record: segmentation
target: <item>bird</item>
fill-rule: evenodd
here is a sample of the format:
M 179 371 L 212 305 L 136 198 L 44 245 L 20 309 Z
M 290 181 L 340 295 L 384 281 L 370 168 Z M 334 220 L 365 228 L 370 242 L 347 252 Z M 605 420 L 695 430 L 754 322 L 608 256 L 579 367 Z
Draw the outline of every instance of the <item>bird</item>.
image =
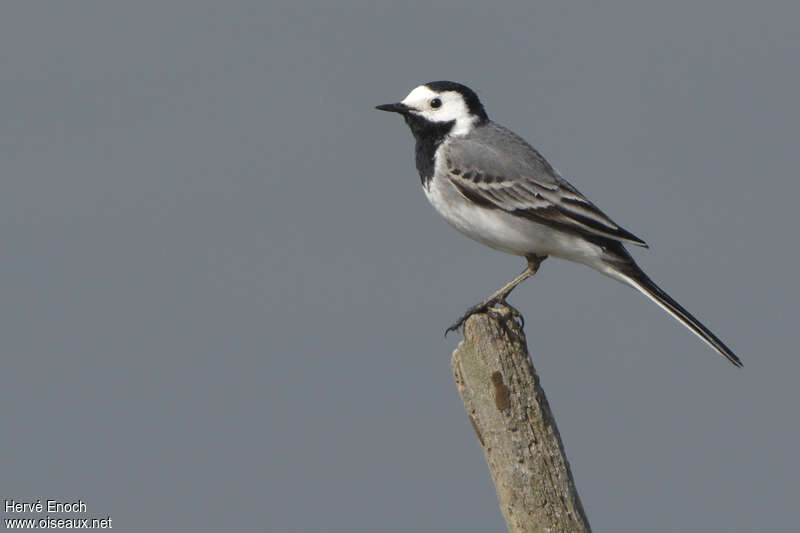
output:
M 508 307 L 514 316 L 522 316 L 506 300 L 514 288 L 537 272 L 541 263 L 550 256 L 583 264 L 639 291 L 666 311 L 735 366 L 742 367 L 742 361 L 713 333 L 647 276 L 628 252 L 625 244 L 649 248 L 645 241 L 618 225 L 572 185 L 533 147 L 517 134 L 490 119 L 476 92 L 465 85 L 450 81 L 434 81 L 417 86 L 400 102 L 375 106 L 379 110 L 401 114 L 415 139 L 415 162 L 425 195 L 438 213 L 451 225 L 469 237 L 491 248 L 525 258 L 528 264 L 523 272 L 480 303 L 472 307 L 444 333 L 459 329 L 471 315 L 482 312 L 491 312 L 497 307 Z

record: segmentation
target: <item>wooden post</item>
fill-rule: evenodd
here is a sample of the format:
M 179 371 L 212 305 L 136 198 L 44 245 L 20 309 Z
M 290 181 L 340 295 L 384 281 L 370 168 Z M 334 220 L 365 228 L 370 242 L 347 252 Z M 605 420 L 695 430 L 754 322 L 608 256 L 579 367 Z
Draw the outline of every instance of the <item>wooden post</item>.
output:
M 484 314 L 473 315 L 465 324 L 464 339 L 453 353 L 452 366 L 458 389 L 469 418 L 481 444 L 495 485 L 501 511 L 511 533 L 532 532 L 587 532 L 591 531 L 575 487 L 558 429 L 528 353 L 524 332 L 507 310 L 499 310 L 505 318 Z

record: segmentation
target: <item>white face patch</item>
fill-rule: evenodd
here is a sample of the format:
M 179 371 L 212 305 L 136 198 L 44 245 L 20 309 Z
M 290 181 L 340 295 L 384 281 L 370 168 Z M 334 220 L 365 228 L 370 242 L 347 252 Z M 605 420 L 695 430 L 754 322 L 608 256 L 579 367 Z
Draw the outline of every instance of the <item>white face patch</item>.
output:
M 435 92 L 425 85 L 421 85 L 412 90 L 409 95 L 401 102 L 412 109 L 414 113 L 431 122 L 445 122 L 456 121 L 450 135 L 464 135 L 471 131 L 479 117 L 471 114 L 461 94 L 454 91 Z M 441 103 L 440 107 L 433 107 L 431 104 L 434 99 L 439 99 Z

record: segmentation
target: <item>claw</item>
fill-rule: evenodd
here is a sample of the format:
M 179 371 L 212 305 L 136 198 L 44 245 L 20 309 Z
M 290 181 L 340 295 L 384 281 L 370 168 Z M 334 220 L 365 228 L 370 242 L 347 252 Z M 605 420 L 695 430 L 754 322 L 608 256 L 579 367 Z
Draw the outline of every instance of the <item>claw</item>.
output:
M 525 322 L 524 317 L 515 307 L 510 304 L 505 300 L 501 300 L 494 305 L 502 305 L 509 313 L 512 320 L 517 319 L 519 320 L 521 328 L 524 328 Z M 510 316 L 503 314 L 497 314 L 499 315 L 494 315 L 502 321 L 504 326 L 509 317 Z M 491 312 L 492 308 L 487 311 Z
M 445 331 L 445 337 L 452 331 L 456 331 L 462 328 L 468 318 L 475 314 L 483 312 L 487 312 L 494 304 L 494 302 L 488 301 L 469 308 L 455 323 L 448 327 Z
M 501 303 L 509 310 L 514 319 L 519 319 L 522 328 L 524 328 L 525 323 L 524 316 L 513 306 L 506 301 L 504 299 Z
M 457 321 L 445 330 L 445 337 L 452 331 L 456 331 L 462 328 L 468 318 L 475 314 L 482 313 L 488 313 L 492 314 L 497 318 L 505 319 L 506 317 L 502 315 L 498 315 L 493 312 L 494 306 L 502 306 L 509 310 L 513 318 L 519 318 L 524 328 L 524 319 L 521 313 L 503 298 L 487 301 L 469 308 Z

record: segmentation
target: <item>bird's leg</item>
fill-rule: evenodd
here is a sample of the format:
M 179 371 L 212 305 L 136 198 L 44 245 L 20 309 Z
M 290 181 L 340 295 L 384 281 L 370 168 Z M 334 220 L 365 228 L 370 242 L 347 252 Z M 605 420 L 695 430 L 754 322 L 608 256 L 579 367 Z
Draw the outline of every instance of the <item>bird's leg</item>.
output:
M 548 256 L 541 256 L 531 255 L 526 257 L 528 263 L 526 269 L 518 276 L 494 293 L 487 299 L 483 302 L 470 308 L 452 325 L 445 330 L 445 335 L 450 332 L 461 328 L 468 318 L 474 314 L 488 311 L 495 305 L 501 304 L 507 307 L 511 310 L 513 316 L 520 317 L 522 316 L 514 307 L 507 303 L 506 299 L 513 289 L 522 282 L 535 274 L 538 270 L 540 264 Z

